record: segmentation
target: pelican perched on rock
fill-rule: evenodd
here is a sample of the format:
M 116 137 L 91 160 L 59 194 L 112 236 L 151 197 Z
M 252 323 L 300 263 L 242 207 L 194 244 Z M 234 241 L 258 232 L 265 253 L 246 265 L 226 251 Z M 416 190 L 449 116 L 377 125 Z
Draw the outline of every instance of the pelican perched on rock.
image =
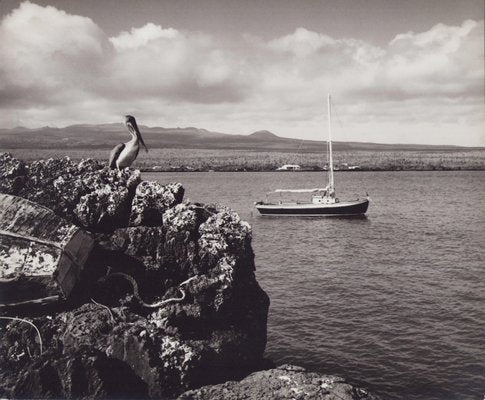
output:
M 110 168 L 117 168 L 119 169 L 131 166 L 131 165 L 135 160 L 139 152 L 140 147 L 140 143 L 144 146 L 147 152 L 149 152 L 143 140 L 135 119 L 132 115 L 126 115 L 125 123 L 132 137 L 130 141 L 118 144 L 110 153 L 109 164 Z

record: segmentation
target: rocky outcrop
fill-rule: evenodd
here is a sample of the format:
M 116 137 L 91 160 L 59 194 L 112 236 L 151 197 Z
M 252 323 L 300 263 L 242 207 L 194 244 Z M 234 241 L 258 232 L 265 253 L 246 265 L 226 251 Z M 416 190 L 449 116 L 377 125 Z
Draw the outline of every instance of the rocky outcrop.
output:
M 7 153 L 2 153 L 0 156 L 0 193 L 6 193 L 19 192 L 24 184 L 24 182 L 27 178 L 26 177 L 26 168 L 25 164 L 21 161 L 13 157 Z
M 0 177 L 2 193 L 16 195 L 46 206 L 62 217 L 88 230 L 97 232 L 104 231 L 110 231 L 117 227 L 127 226 L 130 214 L 131 204 L 136 189 L 141 180 L 139 171 L 127 169 L 121 170 L 114 170 L 104 167 L 97 161 L 88 159 L 77 163 L 73 162 L 67 157 L 59 159 L 52 159 L 36 161 L 28 165 L 14 158 L 9 153 L 1 153 L 0 158 Z
M 150 182 L 146 181 L 140 183 L 137 187 L 132 203 L 129 226 L 148 225 L 162 225 L 163 213 L 170 208 L 182 202 L 184 194 L 184 189 L 180 183 L 173 183 L 165 185 L 161 185 L 156 182 Z
M 299 400 L 303 399 L 320 400 L 374 400 L 378 399 L 366 391 L 349 384 L 343 379 L 339 377 L 308 372 L 304 368 L 291 365 L 284 365 L 277 368 L 253 373 L 239 382 L 231 381 L 223 384 L 206 386 L 202 388 L 188 391 L 178 397 L 178 400 L 257 400 L 261 399 L 274 400 Z
M 16 398 L 114 398 L 123 399 L 144 398 L 148 397 L 147 386 L 133 371 L 129 366 L 108 356 L 100 351 L 86 348 L 82 348 L 66 355 L 56 354 L 53 359 L 45 358 L 36 359 L 30 368 L 18 374 L 18 380 L 11 395 Z
M 75 163 L 67 158 L 43 160 L 25 164 L 8 154 L 0 154 L 0 191 L 20 196 L 50 208 L 59 216 L 91 233 L 95 239 L 95 246 L 78 283 L 69 298 L 48 308 L 31 305 L 21 308 L 0 307 L 1 316 L 22 316 L 39 328 L 40 337 L 32 326 L 20 320 L 0 320 L 0 397 L 72 398 L 139 397 L 171 398 L 190 388 L 241 378 L 260 367 L 266 342 L 266 323 L 269 300 L 255 279 L 254 255 L 251 246 L 251 229 L 237 214 L 225 207 L 183 202 L 183 188 L 179 183 L 163 185 L 153 182 L 142 182 L 139 170 L 110 170 L 92 159 Z

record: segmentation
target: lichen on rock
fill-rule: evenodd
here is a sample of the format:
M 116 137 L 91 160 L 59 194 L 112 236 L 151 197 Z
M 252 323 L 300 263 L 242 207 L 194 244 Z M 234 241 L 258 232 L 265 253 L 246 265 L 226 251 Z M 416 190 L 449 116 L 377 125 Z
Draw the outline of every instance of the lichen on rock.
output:
M 136 189 L 135 195 L 132 202 L 129 226 L 136 226 L 140 225 L 151 226 L 156 226 L 162 224 L 162 217 L 164 212 L 182 201 L 184 194 L 184 189 L 180 183 L 171 183 L 166 185 L 162 185 L 157 182 L 144 181 L 139 184 Z

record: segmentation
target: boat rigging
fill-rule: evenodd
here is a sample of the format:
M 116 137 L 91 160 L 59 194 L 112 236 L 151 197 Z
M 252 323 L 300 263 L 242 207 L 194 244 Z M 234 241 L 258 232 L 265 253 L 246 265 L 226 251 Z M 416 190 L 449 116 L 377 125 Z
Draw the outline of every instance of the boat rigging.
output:
M 335 190 L 332 139 L 331 106 L 331 97 L 329 93 L 328 98 L 328 139 L 327 143 L 328 171 L 328 185 L 324 188 L 302 189 L 276 189 L 273 193 L 311 193 L 311 202 L 285 202 L 281 201 L 277 202 L 257 202 L 255 206 L 262 216 L 319 216 L 352 215 L 362 215 L 366 213 L 369 204 L 369 200 L 368 196 L 362 199 L 346 201 L 341 201 L 336 197 Z

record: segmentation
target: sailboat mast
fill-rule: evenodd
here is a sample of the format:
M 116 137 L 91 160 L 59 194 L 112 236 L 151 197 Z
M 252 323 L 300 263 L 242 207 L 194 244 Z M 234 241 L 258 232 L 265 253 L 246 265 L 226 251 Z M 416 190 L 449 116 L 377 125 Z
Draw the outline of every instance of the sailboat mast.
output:
M 328 95 L 328 139 L 329 173 L 329 193 L 332 194 L 334 193 L 334 181 L 333 160 L 332 144 L 331 125 L 331 97 L 329 93 Z

